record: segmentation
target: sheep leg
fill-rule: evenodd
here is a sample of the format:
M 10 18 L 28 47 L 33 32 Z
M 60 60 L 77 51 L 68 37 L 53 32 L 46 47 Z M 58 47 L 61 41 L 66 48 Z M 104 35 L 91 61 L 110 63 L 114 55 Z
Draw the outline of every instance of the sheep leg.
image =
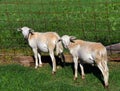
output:
M 107 63 L 106 61 L 102 61 L 104 62 L 100 62 L 98 65 L 98 69 L 99 68 L 103 75 L 105 87 L 108 87 L 108 82 L 109 76 L 109 72 L 108 68 Z
M 41 55 L 38 53 L 39 63 L 39 67 L 42 67 Z
M 52 74 L 55 74 L 56 70 L 56 61 L 54 56 L 54 52 L 52 51 L 50 51 L 50 55 L 52 62 L 53 69 L 52 70 Z
M 78 64 L 78 57 L 74 57 L 73 59 L 74 63 L 74 67 L 75 71 L 74 80 L 76 80 L 78 76 L 77 76 Z
M 62 67 L 66 66 L 65 65 L 65 58 L 63 53 L 60 53 L 61 63 L 62 61 Z
M 37 55 L 38 53 L 37 48 L 33 48 L 33 50 L 35 61 L 35 68 L 39 67 L 38 66 L 38 60 Z
M 84 69 L 82 64 L 79 64 L 80 66 L 82 78 L 83 80 L 85 77 Z

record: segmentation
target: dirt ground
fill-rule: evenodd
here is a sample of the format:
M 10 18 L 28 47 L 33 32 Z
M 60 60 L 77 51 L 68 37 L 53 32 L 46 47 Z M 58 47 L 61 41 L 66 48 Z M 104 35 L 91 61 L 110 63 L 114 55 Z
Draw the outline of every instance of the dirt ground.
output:
M 7 64 L 16 63 L 20 64 L 24 66 L 33 66 L 34 64 L 34 57 L 32 56 L 22 56 L 24 55 L 19 56 L 15 56 L 7 55 L 9 56 L 3 55 L 1 56 L 0 54 L 0 64 Z M 113 55 L 108 55 L 108 57 L 109 61 L 120 62 L 120 54 L 117 54 Z M 51 59 L 49 55 L 45 55 L 43 56 L 42 57 L 42 61 L 45 65 L 45 63 L 50 63 L 51 65 Z M 73 62 L 72 57 L 70 54 L 64 54 L 66 64 L 67 63 L 72 63 Z M 61 59 L 59 57 L 55 56 L 55 57 L 57 61 L 55 62 L 60 63 L 61 61 Z

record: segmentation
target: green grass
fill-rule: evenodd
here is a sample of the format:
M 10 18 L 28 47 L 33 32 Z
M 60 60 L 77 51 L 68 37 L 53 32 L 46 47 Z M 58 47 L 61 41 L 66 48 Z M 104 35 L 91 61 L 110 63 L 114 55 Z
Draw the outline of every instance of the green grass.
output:
M 32 28 L 36 31 L 43 32 L 49 31 L 53 31 L 58 32 L 60 36 L 65 35 L 63 34 L 73 35 L 77 37 L 78 38 L 91 41 L 97 41 L 101 42 L 105 45 L 116 43 L 120 42 L 120 36 L 119 38 L 120 30 L 120 19 L 119 15 L 120 11 L 120 4 L 119 0 L 91 0 L 40 0 L 34 0 L 36 1 L 30 0 L 0 0 L 0 45 L 1 43 L 0 48 L 13 48 L 26 46 L 26 42 L 23 40 L 23 36 L 19 33 L 18 33 L 16 29 L 20 27 L 27 26 Z
M 8 65 L 1 65 L 0 68 L 0 90 L 3 91 L 106 91 L 103 86 L 100 80 L 91 72 L 87 73 L 86 76 L 85 80 L 82 80 L 81 77 L 80 73 L 79 73 L 77 81 L 74 81 L 73 78 L 73 71 L 70 64 L 65 67 L 66 68 L 58 69 L 56 74 L 54 75 L 51 74 L 51 66 L 48 64 L 44 66 L 41 68 L 37 69 L 37 70 L 31 67 L 25 67 L 18 65 L 14 64 L 10 64 Z M 120 91 L 120 85 L 119 87 L 120 81 L 120 63 L 114 63 L 110 62 L 109 64 L 110 74 L 109 83 L 110 81 L 109 87 L 109 91 Z

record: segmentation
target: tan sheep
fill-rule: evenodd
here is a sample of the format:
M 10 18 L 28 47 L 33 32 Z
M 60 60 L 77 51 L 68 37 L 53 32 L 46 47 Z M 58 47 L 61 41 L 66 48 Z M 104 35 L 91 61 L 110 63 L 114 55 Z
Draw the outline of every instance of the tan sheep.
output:
M 27 39 L 29 44 L 33 51 L 35 59 L 35 68 L 39 67 L 37 66 L 42 66 L 41 56 L 39 52 L 38 53 L 38 49 L 40 52 L 49 52 L 50 57 L 51 57 L 53 69 L 52 70 L 53 75 L 56 71 L 56 62 L 54 54 L 54 50 L 56 47 L 56 54 L 59 55 L 57 54 L 62 54 L 63 52 L 63 47 L 61 43 L 58 43 L 59 38 L 60 39 L 59 35 L 55 32 L 42 32 L 44 33 L 40 32 L 34 32 L 34 30 L 28 27 L 23 27 L 16 30 L 21 31 L 25 39 Z
M 64 37 L 63 35 L 59 41 L 62 41 L 65 48 L 69 49 L 70 52 L 73 57 L 74 64 L 75 74 L 74 79 L 77 79 L 78 75 L 77 77 L 78 63 L 79 58 L 80 60 L 80 65 L 82 77 L 83 80 L 85 76 L 83 65 L 83 63 L 88 63 L 94 65 L 95 65 L 99 68 L 103 75 L 105 87 L 108 87 L 109 71 L 107 64 L 108 59 L 107 58 L 107 53 L 106 49 L 101 43 L 91 42 L 80 40 L 75 40 L 75 37 L 73 36 L 64 35 Z

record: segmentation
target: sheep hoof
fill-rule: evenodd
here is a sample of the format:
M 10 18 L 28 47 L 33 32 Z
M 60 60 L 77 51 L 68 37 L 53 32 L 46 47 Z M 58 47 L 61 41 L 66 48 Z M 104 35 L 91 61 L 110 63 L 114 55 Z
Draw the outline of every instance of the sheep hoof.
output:
M 83 81 L 85 79 L 85 75 L 83 75 L 82 77 Z
M 37 69 L 37 66 L 35 66 L 35 69 Z
M 107 89 L 108 89 L 109 85 L 107 85 L 103 86 Z
M 41 64 L 39 64 L 40 69 L 43 65 Z
M 56 71 L 52 71 L 52 75 L 55 75 L 56 73 Z
M 77 77 L 74 77 L 74 80 L 77 80 Z
M 62 67 L 61 66 L 57 66 L 57 69 L 61 69 Z

